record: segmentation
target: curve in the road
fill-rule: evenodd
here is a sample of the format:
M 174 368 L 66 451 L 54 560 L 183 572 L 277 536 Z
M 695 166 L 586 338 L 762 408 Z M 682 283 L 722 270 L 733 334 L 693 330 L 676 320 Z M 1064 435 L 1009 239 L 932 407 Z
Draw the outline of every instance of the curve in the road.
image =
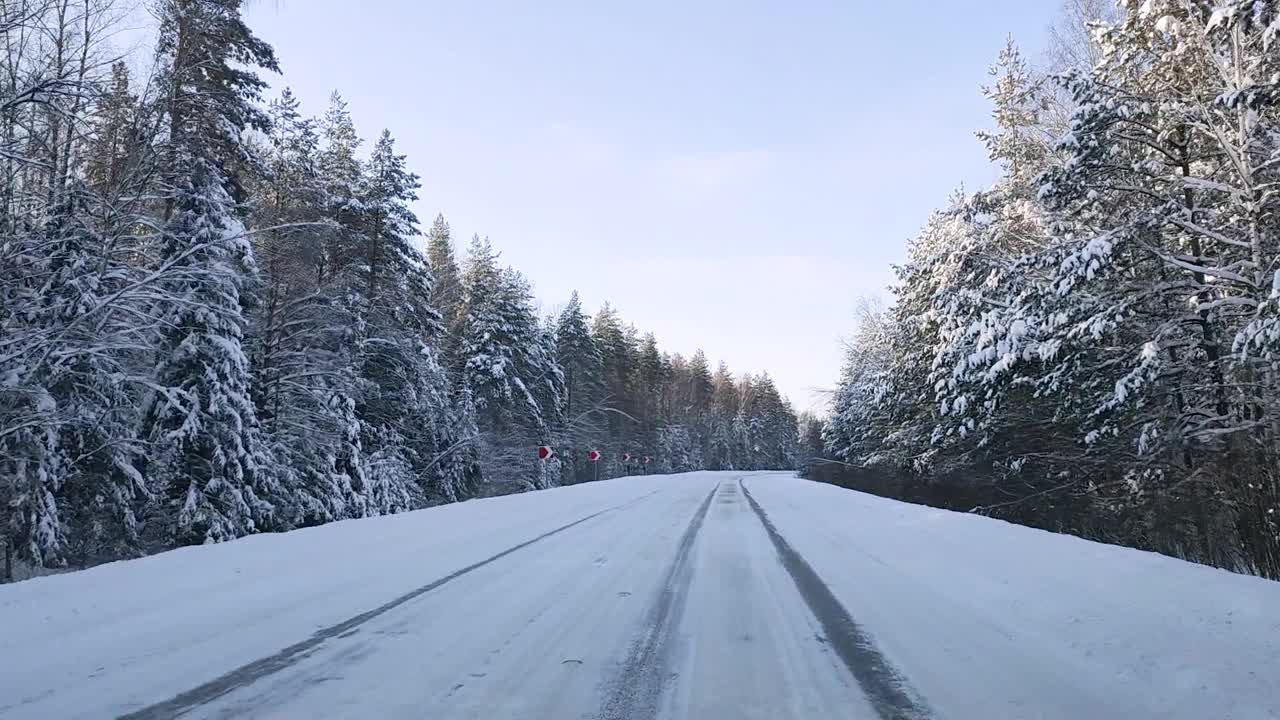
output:
M 878 649 L 871 638 L 852 617 L 816 572 L 777 530 L 763 509 L 739 478 L 738 483 L 749 504 L 764 526 L 782 563 L 808 606 L 824 630 L 828 642 L 859 684 L 867 698 L 883 720 L 928 720 L 933 714 L 925 701 L 907 682 Z
M 644 632 L 633 645 L 618 677 L 614 678 L 611 689 L 599 716 L 600 720 L 652 720 L 657 717 L 668 673 L 664 655 L 670 645 L 670 637 L 682 614 L 692 573 L 691 555 L 696 538 L 720 485 L 717 484 L 702 502 L 680 539 L 676 555 L 664 578 L 660 593 L 647 618 Z
M 548 531 L 460 569 L 404 594 L 378 607 L 316 632 L 310 637 L 273 654 L 242 666 L 206 683 L 161 702 L 121 716 L 119 720 L 165 720 L 179 717 L 187 711 L 291 666 L 304 658 L 327 640 L 349 633 L 361 625 L 456 579 L 539 542 L 605 514 L 629 507 L 659 492 L 655 491 L 624 503 L 603 509 Z

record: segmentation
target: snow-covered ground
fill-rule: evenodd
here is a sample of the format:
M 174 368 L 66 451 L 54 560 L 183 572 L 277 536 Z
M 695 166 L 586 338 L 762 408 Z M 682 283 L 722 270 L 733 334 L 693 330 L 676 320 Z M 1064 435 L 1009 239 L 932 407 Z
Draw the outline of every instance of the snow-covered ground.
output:
M 1154 554 L 1090 542 L 981 517 L 901 503 L 818 483 L 749 480 L 745 483 L 795 549 L 807 559 L 854 618 L 869 629 L 878 647 L 945 718 L 1181 718 L 1207 720 L 1280 718 L 1280 583 L 1239 575 Z
M 183 550 L 0 587 L 0 718 L 241 718 L 884 718 L 1280 718 L 1280 585 L 1152 555 L 1009 525 L 998 521 L 898 503 L 776 474 L 698 473 L 678 476 L 627 478 Z

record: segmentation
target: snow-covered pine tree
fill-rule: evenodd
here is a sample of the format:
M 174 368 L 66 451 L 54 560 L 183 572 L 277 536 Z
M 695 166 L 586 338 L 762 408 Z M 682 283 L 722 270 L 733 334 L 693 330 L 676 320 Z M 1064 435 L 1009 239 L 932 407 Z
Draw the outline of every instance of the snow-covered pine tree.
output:
M 326 217 L 334 223 L 334 228 L 326 237 L 322 255 L 316 264 L 317 284 L 322 287 L 345 284 L 345 279 L 338 277 L 354 259 L 358 250 L 363 207 L 359 196 L 364 171 L 358 155 L 362 141 L 356 130 L 347 104 L 336 90 L 330 95 L 329 104 L 317 127 L 322 144 L 318 159 L 318 171 L 325 198 Z
M 163 534 L 177 544 L 229 540 L 272 524 L 272 509 L 267 499 L 275 493 L 274 472 L 260 446 L 259 429 L 251 393 L 250 365 L 243 349 L 246 301 L 257 274 L 252 249 L 236 201 L 244 192 L 239 178 L 252 160 L 241 140 L 246 127 L 266 128 L 267 118 L 255 104 L 263 84 L 252 68 L 277 69 L 271 47 L 253 35 L 240 18 L 240 0 L 165 0 L 156 6 L 161 28 L 156 50 L 168 130 L 163 156 L 162 179 L 166 196 L 159 255 L 164 267 L 179 270 L 165 286 L 172 298 L 158 327 L 153 395 L 145 416 L 145 433 L 151 443 L 146 470 L 148 482 L 167 499 Z
M 895 428 L 877 422 L 876 410 L 884 405 L 882 398 L 888 382 L 893 380 L 891 345 L 884 311 L 864 303 L 855 332 L 847 342 L 844 362 L 839 380 L 830 402 L 829 413 L 823 432 L 826 453 L 850 464 L 876 463 L 881 442 L 888 439 Z
M 826 452 L 823 434 L 825 423 L 823 417 L 809 411 L 803 411 L 798 416 L 798 452 L 797 467 L 802 473 L 810 471 L 814 468 L 827 465 L 829 460 Z
M 568 446 L 562 455 L 565 466 L 574 482 L 593 478 L 594 469 L 586 454 L 604 439 L 601 430 L 608 425 L 607 410 L 601 405 L 602 383 L 602 360 L 593 338 L 578 294 L 575 290 L 556 320 L 554 335 L 556 360 L 563 373 L 565 383 L 563 409 L 566 418 L 563 434 Z
M 442 214 L 438 214 L 427 235 L 427 260 L 435 279 L 433 295 L 435 304 L 439 311 L 445 328 L 451 332 L 458 321 L 459 310 L 462 303 L 462 286 L 449 225 Z
M 602 448 L 611 464 L 617 463 L 616 458 L 626 452 L 638 454 L 641 449 L 635 446 L 634 435 L 638 425 L 635 416 L 635 361 L 636 347 L 630 341 L 627 330 L 615 309 L 606 302 L 592 319 L 592 338 L 600 354 L 602 362 L 602 402 L 609 408 L 607 436 Z
M 248 344 L 253 362 L 255 400 L 266 443 L 278 469 L 282 495 L 277 503 L 277 522 L 282 526 L 310 525 L 367 514 L 366 482 L 363 476 L 363 451 L 355 407 L 358 390 L 351 354 L 353 321 L 338 287 L 317 285 L 328 241 L 339 228 L 328 215 L 330 208 L 318 162 L 320 144 L 314 120 L 301 117 L 298 101 L 287 88 L 270 104 L 271 128 L 262 152 L 263 176 L 250 188 L 258 199 L 253 215 L 255 252 L 262 270 L 261 290 Z
M 48 269 L 44 257 L 45 237 L 12 215 L 7 220 L 0 259 L 0 507 L 4 507 L 3 535 L 6 580 L 11 575 L 13 556 L 40 565 L 59 562 L 66 549 L 65 531 L 55 495 L 64 477 L 63 454 L 58 442 L 58 405 L 45 383 L 42 356 L 51 350 L 48 344 L 57 328 L 39 313 L 41 289 L 46 285 Z
M 593 338 L 578 294 L 575 290 L 557 318 L 555 330 L 556 357 L 564 373 L 566 382 L 565 409 L 571 420 L 581 413 L 590 411 L 598 400 L 601 389 L 602 358 Z
M 542 444 L 554 447 L 565 447 L 568 438 L 565 408 L 565 375 L 557 360 L 557 350 L 554 324 L 549 319 L 538 323 L 532 287 L 518 271 L 507 268 L 510 281 L 524 295 L 528 319 L 533 320 L 532 338 L 527 351 L 517 360 L 522 375 L 529 378 L 527 383 L 538 404 L 542 426 Z M 558 452 L 551 462 L 544 463 L 542 487 L 552 487 L 563 483 L 564 459 Z
M 52 214 L 46 234 L 49 241 L 46 280 L 39 293 L 43 328 L 47 330 L 37 375 L 55 403 L 58 462 L 50 468 L 66 542 L 64 559 L 81 567 L 106 560 L 136 555 L 141 551 L 136 512 L 150 494 L 138 469 L 141 448 L 137 433 L 137 388 L 126 382 L 131 356 L 141 348 L 140 334 L 133 311 L 139 309 L 135 299 L 125 295 L 133 272 L 103 231 L 93 225 L 89 212 L 97 200 L 84 185 L 73 186 Z
M 796 417 L 792 408 L 782 397 L 772 379 L 766 372 L 750 378 L 749 396 L 745 402 L 743 411 L 748 427 L 748 433 L 745 444 L 747 456 L 741 467 L 752 469 L 790 469 L 795 467 L 796 459 L 798 430 Z
M 897 269 L 896 302 L 889 311 L 864 313 L 835 402 L 827 433 L 830 451 L 848 463 L 876 466 L 884 474 L 916 477 L 963 476 L 974 486 L 1012 484 L 1032 495 L 1063 484 L 1056 472 L 1084 461 L 1069 436 L 1045 430 L 1068 419 L 1075 412 L 1059 398 L 1042 397 L 1030 389 L 1026 373 L 1037 371 L 1031 320 L 1020 298 L 1043 277 L 1027 259 L 1051 244 L 1050 224 L 1037 196 L 1037 176 L 1061 161 L 1051 146 L 1042 113 L 1047 103 L 1043 80 L 1030 72 L 1011 42 L 991 71 L 996 81 L 985 91 L 993 105 L 994 131 L 978 133 L 1004 174 L 992 188 L 971 195 L 955 194 L 947 208 L 933 215 L 909 247 L 909 261 Z M 1019 474 L 1029 456 L 1036 462 Z M 1046 497 L 1046 507 L 1061 498 Z
M 540 326 L 528 283 L 517 273 L 498 264 L 498 256 L 489 241 L 475 236 L 471 244 L 463 276 L 464 302 L 460 327 L 459 356 L 464 360 L 463 383 L 474 404 L 481 443 L 481 456 L 486 478 L 491 481 L 520 481 L 536 488 L 543 480 L 532 449 L 550 441 L 560 410 L 563 376 L 554 359 L 554 347 L 547 332 Z
M 68 332 L 71 324 L 78 330 L 85 322 L 78 313 L 101 298 L 84 298 L 76 273 L 51 256 L 69 257 L 68 248 L 82 234 L 88 242 L 101 228 L 89 229 L 88 216 L 98 208 L 78 182 L 85 149 L 94 134 L 91 99 L 100 95 L 106 82 L 100 51 L 104 37 L 111 31 L 102 24 L 104 4 L 95 0 L 70 8 L 64 3 L 9 2 L 0 16 L 0 37 L 5 38 L 4 72 L 0 74 L 0 252 L 0 505 L 6 509 L 0 530 L 7 574 L 14 549 L 22 560 L 38 564 L 65 560 L 67 516 L 58 510 L 67 479 L 85 453 L 74 453 L 62 444 L 75 438 L 65 433 L 77 413 L 94 414 L 99 398 L 58 396 L 67 390 L 64 359 L 80 352 L 103 352 L 106 340 L 84 332 Z M 73 295 L 85 301 L 74 314 L 64 315 L 61 304 Z M 53 302 L 41 296 L 47 290 L 59 295 Z M 93 306 L 95 320 L 108 314 Z
M 1071 161 L 1048 176 L 1043 195 L 1060 219 L 1064 241 L 1045 254 L 1042 263 L 1053 269 L 1051 290 L 1035 297 L 1041 315 L 1054 319 L 1045 342 L 1055 342 L 1059 365 L 1074 362 L 1096 379 L 1084 392 L 1093 409 L 1086 441 L 1092 445 L 1110 438 L 1130 444 L 1142 458 L 1125 478 L 1132 487 L 1179 503 L 1175 510 L 1199 527 L 1202 552 L 1224 563 L 1241 562 L 1235 543 L 1220 544 L 1225 532 L 1236 535 L 1247 560 L 1280 575 L 1280 546 L 1273 510 L 1280 501 L 1280 484 L 1274 471 L 1252 477 L 1212 467 L 1232 456 L 1239 465 L 1274 467 L 1268 441 L 1258 442 L 1276 389 L 1269 361 L 1249 362 L 1231 353 L 1251 342 L 1250 325 L 1272 292 L 1269 283 L 1277 249 L 1266 231 L 1278 207 L 1275 195 L 1264 190 L 1276 181 L 1277 73 L 1274 3 L 1227 2 L 1198 5 L 1157 0 L 1125 3 L 1125 18 L 1101 33 L 1105 59 L 1091 75 L 1073 74 L 1066 79 L 1079 107 L 1065 148 Z M 1183 486 L 1178 478 L 1209 473 L 1215 480 Z M 1177 523 L 1167 523 L 1159 532 L 1178 533 Z
M 658 349 L 656 338 L 653 333 L 645 333 L 637 352 L 635 389 L 637 393 L 635 404 L 639 426 L 637 430 L 637 440 L 641 448 L 652 448 L 656 444 L 658 428 L 662 425 L 661 409 L 662 387 L 667 382 L 670 371 Z
M 121 60 L 112 64 L 110 85 L 94 108 L 90 138 L 84 160 L 84 177 L 93 191 L 113 202 L 117 200 L 134 185 L 127 176 L 136 172 L 141 155 L 145 153 L 141 111 L 138 98 L 132 91 L 128 65 Z
M 909 333 L 902 350 L 909 353 L 912 343 L 932 354 L 932 372 L 925 385 L 935 387 L 935 398 L 916 397 L 910 403 L 925 410 L 914 413 L 920 423 L 931 417 L 935 423 L 931 458 L 949 441 L 954 454 L 977 448 L 1006 456 L 1011 450 L 1009 432 L 1028 440 L 1028 429 L 1054 414 L 1061 416 L 1062 404 L 1039 401 L 1025 390 L 1019 364 L 1029 358 L 1024 332 L 999 345 L 988 345 L 989 339 L 1005 335 L 1004 328 L 1025 328 L 1028 324 L 1017 299 L 1036 274 L 1016 261 L 1051 244 L 1048 218 L 1037 198 L 1037 177 L 1059 162 L 1044 115 L 1048 95 L 1044 79 L 1032 74 L 1011 40 L 991 70 L 995 82 L 983 90 L 992 103 L 995 131 L 977 133 L 988 149 L 989 158 L 1004 170 L 1000 180 L 988 190 L 970 196 L 956 195 L 948 208 L 934 216 L 911 248 L 913 261 L 902 270 L 901 312 L 895 309 L 899 324 Z M 1034 453 L 1045 460 L 1068 448 L 1045 447 Z M 918 358 L 911 367 L 922 368 L 926 361 Z M 903 448 L 908 455 L 920 449 Z
M 660 404 L 662 417 L 669 420 L 681 417 L 682 411 L 678 389 L 687 382 L 688 362 L 681 353 L 664 351 L 662 355 L 664 364 L 668 369 L 666 381 L 660 389 Z
M 663 472 L 678 473 L 702 469 L 702 460 L 699 449 L 685 426 L 676 424 L 669 424 L 658 428 L 654 447 L 657 469 Z
M 425 258 L 409 239 L 417 232 L 417 219 L 408 205 L 417 198 L 418 177 L 407 169 L 404 156 L 396 153 L 391 133 L 384 131 L 375 145 L 366 167 L 359 197 L 343 211 L 358 218 L 352 262 L 342 271 L 362 331 L 358 343 L 359 373 L 365 386 L 358 410 L 364 426 L 371 511 L 384 513 L 401 511 L 431 499 L 445 499 L 454 495 L 459 473 L 445 453 L 456 444 L 449 413 L 450 388 L 436 348 L 443 331 L 431 297 L 433 279 Z
M 727 364 L 721 360 L 711 380 L 711 396 L 709 400 L 707 454 L 708 470 L 730 470 L 737 469 L 736 462 L 740 459 L 739 440 L 742 429 L 739 416 L 740 399 L 736 381 Z

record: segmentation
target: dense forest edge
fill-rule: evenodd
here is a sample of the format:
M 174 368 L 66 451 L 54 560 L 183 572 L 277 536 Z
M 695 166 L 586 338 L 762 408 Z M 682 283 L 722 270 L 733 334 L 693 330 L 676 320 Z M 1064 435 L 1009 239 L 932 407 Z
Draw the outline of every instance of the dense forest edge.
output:
M 18 568 L 77 568 L 182 546 L 415 509 L 482 496 L 644 472 L 795 467 L 798 417 L 768 375 L 734 374 L 699 351 L 688 357 L 664 351 L 607 305 L 588 316 L 575 292 L 555 315 L 542 316 L 527 278 L 504 264 L 490 240 L 476 236 L 461 254 L 442 214 L 423 233 L 412 209 L 420 183 L 386 129 L 367 143 L 337 91 L 321 117 L 305 117 L 288 88 L 268 100 L 262 74 L 279 72 L 276 54 L 243 22 L 240 0 L 157 0 L 146 6 L 157 22 L 153 58 L 122 57 L 111 40 L 128 27 L 130 4 L 111 0 L 0 0 L 0 397 L 0 578 L 12 579 Z M 554 458 L 539 461 L 539 446 L 554 448 Z
M 910 242 L 907 261 L 897 268 L 891 307 L 866 304 L 820 441 L 807 432 L 804 447 L 824 452 L 807 463 L 806 475 L 866 491 L 1148 550 L 1280 580 L 1280 169 L 1280 3 L 1268 0 L 1124 0 L 1114 5 L 1093 0 L 1069 1 L 1043 69 L 1029 64 L 1011 41 L 1000 55 L 984 91 L 992 106 L 993 128 L 977 134 L 1002 172 L 990 188 L 958 192 Z
M 959 191 L 925 222 L 896 271 L 891 302 L 862 307 L 827 417 L 796 412 L 767 374 L 735 374 L 724 364 L 665 350 L 608 305 L 587 310 L 575 293 L 545 314 L 528 281 L 485 236 L 459 243 L 443 214 L 426 223 L 413 214 L 420 183 L 389 130 L 363 139 L 338 91 L 319 117 L 306 117 L 289 89 L 271 92 L 265 78 L 280 71 L 275 52 L 243 22 L 240 0 L 153 0 L 154 54 L 126 57 L 112 43 L 130 22 L 128 4 L 117 0 L 0 0 L 0 544 L 0 581 L 40 568 L 77 568 L 179 547 L 638 472 L 800 468 L 807 477 L 897 499 L 970 512 L 1280 580 L 1280 0 L 1067 0 L 1042 62 L 1030 63 L 1010 40 L 982 90 L 992 106 L 992 126 L 976 134 L 1000 172 L 989 188 Z

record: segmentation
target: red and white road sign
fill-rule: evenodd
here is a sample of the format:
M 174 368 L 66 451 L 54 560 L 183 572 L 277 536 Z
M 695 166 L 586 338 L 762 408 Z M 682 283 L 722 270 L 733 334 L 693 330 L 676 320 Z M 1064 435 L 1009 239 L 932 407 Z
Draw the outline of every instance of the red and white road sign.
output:
M 644 464 L 648 464 L 651 462 L 651 458 L 648 456 L 644 456 L 642 460 L 643 465 Z
M 601 457 L 601 453 L 596 450 L 591 450 L 588 455 L 589 459 L 594 462 L 598 461 Z
M 545 446 L 540 446 L 538 449 L 538 458 L 545 461 L 554 456 L 554 452 L 551 447 Z
M 625 462 L 629 462 L 630 461 L 632 457 L 630 453 L 624 453 L 622 456 L 622 460 Z

